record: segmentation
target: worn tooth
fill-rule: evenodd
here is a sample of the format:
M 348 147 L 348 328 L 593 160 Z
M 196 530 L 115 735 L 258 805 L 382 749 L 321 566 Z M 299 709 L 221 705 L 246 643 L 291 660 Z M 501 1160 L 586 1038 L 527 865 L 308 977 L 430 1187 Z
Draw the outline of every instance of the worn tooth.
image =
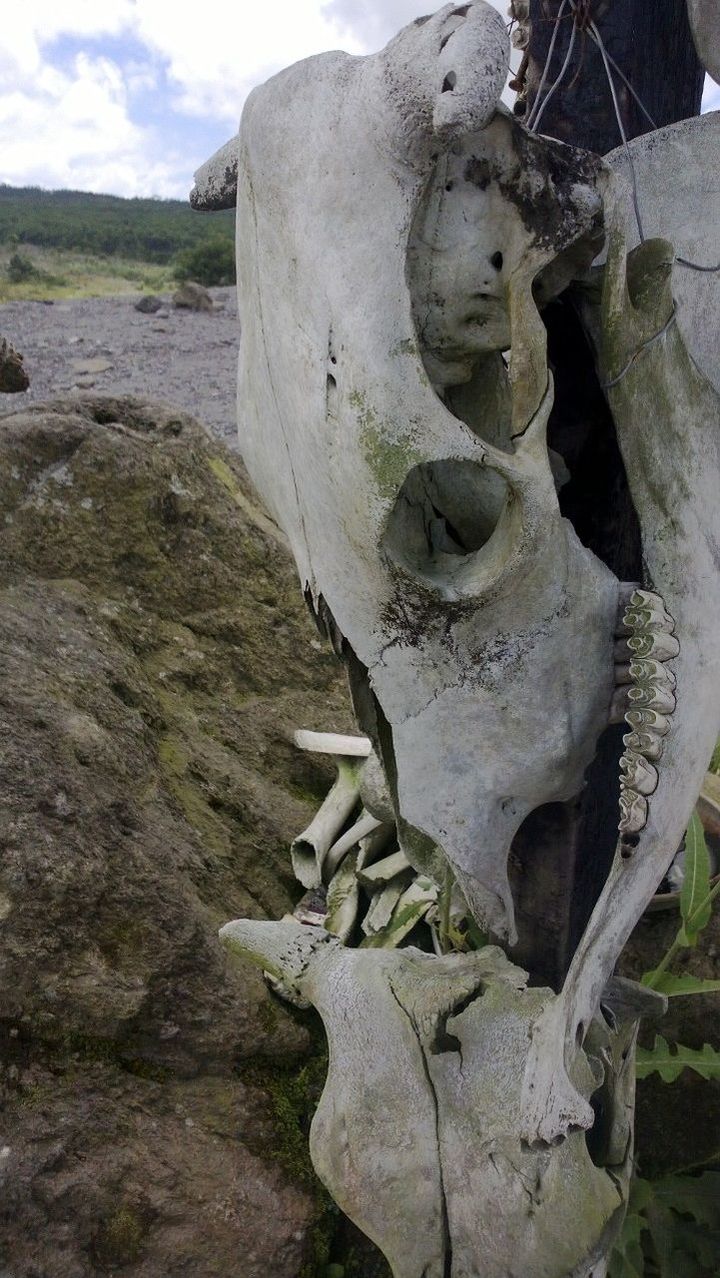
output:
M 630 686 L 626 692 L 631 709 L 638 707 L 650 709 L 666 715 L 674 711 L 676 704 L 675 698 L 669 689 L 655 684 L 647 684 L 640 686 Z
M 677 680 L 672 671 L 661 661 L 650 659 L 634 659 L 629 665 L 629 674 L 632 681 L 641 684 L 654 682 L 661 687 L 675 688 Z
M 647 799 L 631 789 L 622 789 L 620 795 L 620 818 L 618 828 L 621 836 L 639 833 L 644 827 L 647 821 L 648 811 Z
M 614 670 L 615 685 L 619 687 L 630 684 L 633 680 L 630 663 L 620 663 L 615 665 Z
M 674 620 L 663 610 L 648 608 L 633 608 L 627 610 L 621 619 L 624 630 L 673 633 L 674 629 Z
M 629 607 L 648 607 L 664 613 L 668 616 L 663 598 L 657 593 L 646 589 L 642 587 L 637 587 L 630 596 L 629 603 Z
M 625 713 L 625 720 L 633 730 L 649 729 L 663 738 L 669 733 L 671 726 L 669 718 L 653 709 L 634 706 Z
M 627 750 L 641 754 L 647 759 L 655 762 L 659 761 L 663 753 L 664 746 L 662 738 L 655 731 L 634 731 L 623 736 L 623 743 Z
M 641 584 L 633 582 L 620 582 L 618 590 L 618 606 L 621 611 L 629 606 L 634 595 L 638 592 L 642 590 Z
M 635 790 L 638 794 L 647 796 L 652 794 L 656 789 L 658 781 L 658 772 L 640 753 L 628 751 L 620 758 L 620 767 L 624 775 L 621 779 L 622 788 Z
M 680 649 L 679 641 L 669 633 L 661 631 L 656 632 L 636 633 L 620 642 L 637 658 L 654 658 L 660 661 L 670 660 L 678 656 Z M 616 645 L 616 657 L 618 654 L 618 645 Z

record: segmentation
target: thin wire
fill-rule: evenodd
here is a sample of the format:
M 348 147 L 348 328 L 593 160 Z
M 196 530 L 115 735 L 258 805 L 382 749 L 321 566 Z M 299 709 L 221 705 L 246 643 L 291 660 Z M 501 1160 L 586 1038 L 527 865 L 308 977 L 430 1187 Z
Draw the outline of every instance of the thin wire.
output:
M 654 131 L 658 126 L 628 79 L 607 50 L 596 23 L 591 19 L 587 29 L 589 35 L 600 51 L 610 90 L 619 131 L 632 179 L 632 195 L 635 218 L 637 223 L 640 241 L 645 242 L 645 234 L 640 210 L 636 170 L 623 123 L 611 70 L 611 66 L 632 96 Z M 531 132 L 536 132 L 548 102 L 562 82 L 569 66 L 577 28 L 574 20 L 569 45 L 561 71 L 543 99 L 541 97 L 552 58 L 561 20 L 567 0 L 563 0 L 557 14 L 545 64 L 533 107 L 525 125 Z M 720 263 L 713 266 L 704 266 L 693 262 L 681 256 L 676 256 L 675 260 L 680 266 L 702 273 L 714 274 L 720 272 Z M 575 19 L 578 13 L 576 0 L 568 0 Z
M 658 127 L 657 124 L 646 108 L 640 97 L 617 63 L 606 49 L 605 54 L 607 60 L 630 92 L 644 116 L 655 131 Z M 588 34 L 599 49 L 600 44 L 593 30 L 589 30 Z M 574 13 L 577 14 L 577 7 L 576 0 L 570 0 L 571 7 Z
M 609 389 L 614 387 L 625 377 L 640 355 L 646 350 L 661 340 L 663 336 L 667 333 L 676 320 L 676 311 L 674 306 L 672 313 L 663 328 L 643 343 L 633 354 L 619 374 L 610 380 L 604 383 L 604 389 Z
M 563 0 L 556 15 L 554 27 L 548 50 L 547 55 L 535 101 L 526 121 L 526 127 L 530 128 L 534 120 L 538 110 L 543 89 L 546 81 L 556 42 L 559 28 L 559 24 L 564 13 L 568 0 Z
M 659 127 L 646 108 L 638 94 L 619 66 L 606 49 L 606 54 L 607 60 L 620 78 L 635 100 L 641 111 L 654 130 Z M 589 34 L 594 43 L 599 44 L 593 32 L 591 30 Z
M 559 74 L 545 96 L 539 109 L 534 116 L 531 124 L 529 126 L 531 132 L 537 132 L 542 116 L 549 102 L 557 89 L 562 82 L 566 74 L 572 56 L 577 28 L 575 21 L 573 21 L 567 52 L 561 69 Z
M 637 177 L 636 170 L 621 117 L 614 84 L 609 66 L 609 58 L 598 29 L 595 23 L 591 20 L 590 27 L 602 56 L 611 92 L 617 120 L 626 156 L 630 169 L 632 180 L 632 194 L 635 216 L 641 243 L 645 241 L 645 234 L 640 213 Z M 703 273 L 720 273 L 720 263 L 714 266 L 704 266 L 690 261 L 680 256 L 676 256 L 675 261 L 683 267 Z M 574 0 L 570 3 L 574 9 Z
M 603 61 L 610 89 L 617 122 L 626 156 L 631 171 L 633 205 L 639 234 L 640 242 L 646 241 L 640 212 L 636 172 L 620 110 L 615 87 L 605 48 L 604 43 L 595 22 L 591 20 L 589 25 L 596 38 Z
M 692 262 L 680 256 L 676 256 L 675 261 L 679 264 L 685 267 L 699 272 L 708 273 L 715 273 L 720 272 L 720 264 L 713 266 L 703 266 Z

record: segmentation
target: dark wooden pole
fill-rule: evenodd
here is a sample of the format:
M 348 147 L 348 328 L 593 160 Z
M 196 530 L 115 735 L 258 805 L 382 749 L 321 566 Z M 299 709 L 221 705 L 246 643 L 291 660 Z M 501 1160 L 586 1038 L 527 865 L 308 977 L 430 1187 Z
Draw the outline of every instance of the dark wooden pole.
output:
M 576 6 L 594 20 L 606 49 L 626 77 L 658 127 L 699 114 L 704 74 L 695 52 L 687 16 L 686 0 L 586 0 Z M 603 155 L 620 144 L 621 139 L 601 54 L 587 32 L 577 32 L 571 61 L 563 82 L 544 111 L 539 132 Z M 561 0 L 530 0 L 531 33 L 527 79 L 529 111 L 532 107 L 545 63 Z M 652 129 L 623 81 L 616 75 L 616 93 L 628 139 Z M 560 71 L 568 48 L 572 23 L 569 1 L 561 20 L 545 88 L 553 83 Z

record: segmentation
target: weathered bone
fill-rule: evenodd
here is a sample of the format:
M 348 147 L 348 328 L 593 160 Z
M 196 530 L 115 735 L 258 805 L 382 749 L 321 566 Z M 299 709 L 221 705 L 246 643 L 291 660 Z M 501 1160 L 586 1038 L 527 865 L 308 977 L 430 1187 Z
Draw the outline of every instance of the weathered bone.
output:
M 222 942 L 296 986 L 318 1008 L 328 1035 L 330 1061 L 327 1082 L 311 1127 L 310 1144 L 315 1169 L 343 1210 L 384 1250 L 396 1278 L 506 1277 L 509 1272 L 553 1278 L 594 1278 L 605 1273 L 603 1258 L 622 1218 L 624 1190 L 631 1166 L 634 1026 L 637 1004 L 627 1018 L 627 986 L 614 1001 L 619 1030 L 613 1035 L 600 1021 L 594 1024 L 592 1054 L 577 1053 L 573 1079 L 587 1097 L 604 1076 L 604 1169 L 592 1163 L 583 1134 L 572 1135 L 552 1150 L 523 1147 L 517 1133 L 517 1115 L 530 1027 L 552 992 L 526 988 L 527 976 L 493 946 L 468 955 L 430 956 L 412 948 L 391 952 L 346 949 L 323 932 L 286 919 L 277 924 L 242 920 L 222 928 Z M 358 1062 L 362 1062 L 362 1087 L 357 1086 Z
M 720 84 L 720 12 L 716 0 L 687 0 L 689 17 L 694 40 L 699 59 L 716 82 Z
M 239 139 L 235 136 L 226 143 L 204 164 L 198 169 L 194 176 L 195 185 L 190 193 L 189 199 L 193 208 L 202 211 L 215 211 L 235 207 L 236 201 Z
M 551 1278 L 598 1278 L 623 1202 L 631 1141 L 633 1008 L 607 993 L 617 955 L 679 846 L 720 716 L 717 578 L 720 360 L 686 283 L 669 293 L 674 251 L 664 242 L 647 243 L 626 261 L 621 190 L 598 161 L 529 134 L 496 105 L 507 54 L 501 19 L 476 0 L 411 24 L 381 53 L 362 60 L 332 53 L 293 67 L 250 96 L 243 118 L 238 175 L 238 259 L 242 340 L 240 375 L 241 438 L 249 471 L 291 542 L 308 601 L 349 668 L 359 719 L 384 767 L 402 852 L 424 877 L 407 884 L 377 862 L 362 873 L 382 890 L 360 951 L 348 951 L 316 928 L 239 922 L 224 934 L 318 1005 L 330 1038 L 330 1076 L 313 1129 L 312 1158 L 337 1199 L 384 1249 L 398 1278 L 462 1278 L 481 1269 L 485 1278 L 516 1271 Z M 522 988 L 524 977 L 489 948 L 461 959 L 375 950 L 396 943 L 432 906 L 449 862 L 477 920 L 500 937 L 515 937 L 506 857 L 524 817 L 543 804 L 577 798 L 609 714 L 626 722 L 618 843 L 612 868 L 559 994 Z M 613 228 L 602 305 L 586 312 L 641 528 L 647 584 L 620 583 L 561 519 L 556 489 L 564 477 L 544 438 L 554 394 L 539 307 L 589 267 L 602 238 L 603 202 Z M 355 770 L 353 802 L 339 820 L 336 794 L 304 864 L 305 882 L 330 877 L 331 925 L 348 938 L 358 918 L 357 830 L 342 836 L 359 793 Z M 599 1087 L 614 1114 L 603 1168 L 590 1165 L 581 1128 L 593 1125 L 592 1093 Z M 669 129 L 636 148 L 639 191 L 677 139 Z M 699 124 L 690 136 L 720 143 L 717 125 Z M 352 1091 L 360 1051 L 364 1066 L 362 1101 Z M 663 216 L 673 199 L 661 189 L 652 208 Z M 389 818 L 383 797 L 367 809 L 382 823 Z M 615 1032 L 597 1015 L 603 1001 Z
M 328 880 L 325 864 L 329 851 L 338 838 L 346 822 L 359 801 L 360 793 L 360 778 L 363 762 L 356 757 L 336 756 L 338 773 L 336 781 L 311 823 L 293 842 L 291 852 L 293 871 L 300 882 L 308 889 L 316 888 Z
M 603 363 L 608 392 L 633 497 L 642 527 L 644 557 L 662 600 L 632 601 L 625 615 L 626 625 L 655 633 L 675 632 L 680 650 L 672 662 L 678 698 L 657 681 L 628 690 L 632 705 L 626 716 L 630 727 L 650 726 L 664 741 L 657 786 L 649 800 L 630 788 L 621 792 L 621 835 L 611 871 L 571 965 L 559 1000 L 545 1011 L 533 1031 L 533 1049 L 528 1064 L 523 1102 L 525 1137 L 551 1141 L 576 1126 L 592 1126 L 593 1112 L 569 1081 L 568 1070 L 624 944 L 676 853 L 695 802 L 720 721 L 720 660 L 716 641 L 720 620 L 720 593 L 717 589 L 720 515 L 707 490 L 720 472 L 720 395 L 691 360 L 677 325 L 666 326 L 674 304 L 664 263 L 673 258 L 664 242 L 647 242 L 626 261 L 623 219 L 618 217 L 612 232 L 603 303 Z M 653 431 L 640 430 L 638 423 L 653 421 Z M 662 332 L 662 338 L 649 345 L 648 336 Z
M 289 536 L 301 576 L 320 613 L 330 616 L 351 658 L 363 726 L 373 738 L 390 780 L 404 848 L 419 871 L 437 872 L 436 844 L 452 864 L 476 916 L 498 936 L 515 934 L 506 860 L 512 837 L 527 814 L 540 804 L 575 797 L 606 721 L 612 689 L 612 642 L 618 583 L 561 518 L 544 435 L 554 396 L 545 357 L 545 332 L 533 296 L 534 279 L 551 267 L 545 288 L 558 289 L 595 253 L 601 208 L 597 162 L 566 147 L 533 139 L 502 112 L 489 121 L 488 93 L 501 83 L 505 41 L 500 16 L 478 2 L 405 29 L 382 53 L 362 60 L 331 53 L 293 67 L 251 94 L 242 117 L 238 207 L 238 268 L 242 331 L 240 379 L 241 443 L 250 474 Z M 433 375 L 445 378 L 463 421 L 438 397 L 418 356 L 417 311 L 447 255 L 432 225 L 458 227 L 457 274 L 445 278 L 451 294 L 461 278 L 470 310 L 452 314 L 452 297 L 433 311 L 440 343 Z M 469 67 L 484 31 L 482 67 L 466 97 L 442 88 L 449 66 Z M 438 512 L 463 540 L 455 554 L 426 536 Z M 453 332 L 470 347 L 470 383 L 456 384 L 469 371 L 465 353 L 453 363 Z M 524 597 L 522 639 L 516 639 L 518 591 Z M 509 379 L 499 352 L 509 339 L 511 344 Z M 457 196 L 448 197 L 450 154 Z M 380 731 L 376 701 L 389 730 Z M 502 269 L 488 261 L 499 251 Z

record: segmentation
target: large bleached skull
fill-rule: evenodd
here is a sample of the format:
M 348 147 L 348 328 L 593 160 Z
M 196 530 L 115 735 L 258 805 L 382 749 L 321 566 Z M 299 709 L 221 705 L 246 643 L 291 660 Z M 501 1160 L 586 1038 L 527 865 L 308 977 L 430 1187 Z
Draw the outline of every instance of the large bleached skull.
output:
M 548 293 L 593 259 L 603 238 L 599 163 L 564 146 L 536 141 L 496 106 L 507 63 L 502 19 L 487 5 L 445 9 L 407 29 L 380 54 L 363 60 L 332 53 L 291 68 L 251 96 L 244 115 L 239 168 L 238 239 L 242 333 L 239 396 L 242 451 L 252 477 L 289 536 L 309 600 L 340 640 L 351 664 L 360 719 L 380 750 L 412 860 L 428 868 L 438 847 L 451 864 L 477 917 L 498 936 L 515 936 L 506 860 L 514 832 L 533 807 L 577 794 L 611 704 L 618 583 L 561 517 L 544 433 L 553 397 L 534 285 Z
M 307 600 L 348 667 L 358 718 L 383 763 L 403 850 L 416 868 L 440 880 L 449 864 L 476 920 L 499 942 L 516 943 L 516 910 L 507 866 L 513 840 L 532 813 L 579 796 L 608 722 L 626 720 L 616 856 L 560 990 L 525 990 L 513 979 L 512 1083 L 502 1117 L 513 1176 L 561 1196 L 564 1175 L 595 1176 L 579 1132 L 595 1124 L 598 1089 L 614 1087 L 618 1109 L 633 1110 L 623 1079 L 638 1006 L 623 1018 L 609 1011 L 607 990 L 618 954 L 679 846 L 720 721 L 717 476 L 720 472 L 720 366 L 702 330 L 692 287 L 674 276 L 672 239 L 697 259 L 708 239 L 690 243 L 670 191 L 657 177 L 674 146 L 693 156 L 720 136 L 717 124 L 686 122 L 645 151 L 635 143 L 639 185 L 657 194 L 658 237 L 633 249 L 621 156 L 607 162 L 528 132 L 498 102 L 508 64 L 505 26 L 495 9 L 476 0 L 415 21 L 375 56 L 325 54 L 289 68 L 250 96 L 242 119 L 238 159 L 239 403 L 241 448 L 252 478 L 289 539 Z M 556 396 L 542 312 L 572 282 L 582 281 L 582 319 L 639 531 L 638 581 L 625 582 L 562 512 L 562 490 L 573 478 L 573 450 L 547 445 Z M 323 1013 L 331 1043 L 344 1041 L 340 985 L 395 1035 L 382 958 L 376 952 L 348 961 L 285 923 L 230 925 L 225 938 L 294 983 Z M 397 1275 L 534 1273 L 540 1278 L 599 1278 L 617 1210 L 610 1184 L 626 1185 L 630 1126 L 624 1146 L 602 1174 L 606 1204 L 574 1259 L 549 1261 L 539 1242 L 515 1271 L 444 1250 L 438 1268 L 396 1264 Z M 415 1025 L 437 1111 L 474 1102 L 427 1062 L 434 1051 L 474 1051 L 485 1034 L 503 1051 L 503 976 L 493 1015 L 461 1018 L 465 975 L 450 965 L 444 973 L 454 990 L 434 1000 L 431 1024 L 453 1011 L 459 1030 L 437 1040 Z M 340 1086 L 332 1068 L 313 1159 L 347 1211 L 363 1197 L 367 1169 L 353 1173 L 353 1136 L 346 1159 L 321 1153 L 344 1120 L 332 1097 Z M 422 1141 L 381 1154 L 390 1185 L 418 1171 Z M 388 1251 L 395 1225 L 358 1206 L 354 1216 Z M 435 960 L 424 956 L 402 968 L 403 1008 L 414 978 L 422 982 Z M 388 1080 L 379 1059 L 371 1069 L 378 1098 Z M 467 1137 L 483 1146 L 480 1120 Z

